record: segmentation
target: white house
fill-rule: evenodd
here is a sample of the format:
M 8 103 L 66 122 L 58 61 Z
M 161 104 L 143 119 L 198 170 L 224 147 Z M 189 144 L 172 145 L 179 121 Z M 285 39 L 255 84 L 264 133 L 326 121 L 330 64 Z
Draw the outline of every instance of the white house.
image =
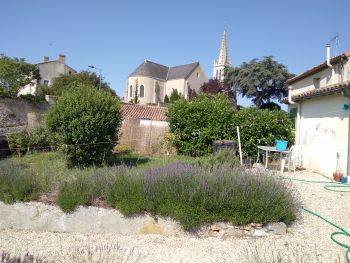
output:
M 296 134 L 295 143 L 298 147 L 297 158 L 297 162 L 299 166 L 316 171 L 317 172 L 329 176 L 337 169 L 337 162 L 340 170 L 345 174 L 350 174 L 350 159 L 349 161 L 350 142 L 349 137 L 350 133 L 349 124 L 350 80 L 350 52 L 344 53 L 330 59 L 330 48 L 328 44 L 327 49 L 327 60 L 320 64 L 287 81 L 289 92 L 289 96 L 283 100 L 288 103 L 288 107 L 290 114 L 294 117 Z

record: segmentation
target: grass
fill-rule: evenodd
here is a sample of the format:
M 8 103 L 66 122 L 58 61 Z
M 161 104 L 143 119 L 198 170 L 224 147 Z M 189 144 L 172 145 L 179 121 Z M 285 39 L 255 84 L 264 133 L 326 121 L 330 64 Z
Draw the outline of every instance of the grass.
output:
M 281 221 L 289 224 L 296 218 L 297 208 L 299 204 L 293 189 L 282 180 L 266 174 L 255 174 L 236 168 L 237 160 L 230 152 L 222 152 L 214 156 L 202 158 L 192 158 L 180 156 L 164 157 L 139 156 L 131 154 L 120 155 L 110 162 L 111 166 L 106 166 L 101 168 L 93 167 L 85 169 L 70 169 L 66 168 L 63 156 L 57 153 L 41 153 L 12 158 L 8 160 L 0 161 L 0 200 L 11 203 L 17 200 L 24 201 L 35 200 L 40 193 L 50 191 L 54 185 L 59 185 L 59 191 L 56 202 L 63 211 L 70 212 L 80 205 L 93 205 L 96 200 L 101 200 L 111 207 L 119 209 L 123 214 L 130 216 L 147 212 L 156 215 L 168 216 L 180 222 L 187 231 L 208 223 L 219 221 L 227 221 L 234 224 L 263 223 Z

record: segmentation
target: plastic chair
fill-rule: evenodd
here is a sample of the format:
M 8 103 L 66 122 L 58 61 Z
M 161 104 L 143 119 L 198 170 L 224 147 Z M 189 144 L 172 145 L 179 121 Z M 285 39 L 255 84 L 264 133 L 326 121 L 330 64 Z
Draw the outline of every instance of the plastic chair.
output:
M 282 158 L 281 163 L 281 171 L 279 172 L 283 173 L 284 171 L 285 166 L 285 162 L 288 161 L 288 172 L 290 172 L 290 167 L 292 163 L 293 171 L 294 174 L 296 169 L 295 163 L 295 160 L 297 155 L 298 147 L 294 145 L 290 148 L 290 149 L 288 154 Z

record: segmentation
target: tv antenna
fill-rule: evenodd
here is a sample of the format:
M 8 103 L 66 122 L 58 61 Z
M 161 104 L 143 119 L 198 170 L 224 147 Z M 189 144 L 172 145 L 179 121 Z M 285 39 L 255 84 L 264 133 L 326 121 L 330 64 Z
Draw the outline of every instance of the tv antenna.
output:
M 338 55 L 339 43 L 339 39 L 340 37 L 338 32 L 335 32 L 333 37 L 332 37 L 330 41 L 333 45 L 334 44 L 335 47 L 334 52 L 335 53 L 334 56 L 337 56 Z

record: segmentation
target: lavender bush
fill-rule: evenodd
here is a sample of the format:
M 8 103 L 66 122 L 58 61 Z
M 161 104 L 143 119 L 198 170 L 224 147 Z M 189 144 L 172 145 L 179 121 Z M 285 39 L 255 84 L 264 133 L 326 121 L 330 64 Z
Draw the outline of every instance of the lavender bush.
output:
M 297 208 L 299 204 L 293 188 L 278 178 L 265 174 L 256 174 L 228 166 L 214 166 L 210 169 L 197 165 L 185 163 L 172 163 L 145 171 L 140 171 L 136 174 L 126 173 L 116 176 L 116 181 L 108 191 L 109 203 L 125 214 L 129 215 L 146 211 L 158 215 L 169 216 L 179 221 L 185 229 L 189 230 L 206 223 L 217 221 L 226 221 L 236 224 L 246 224 L 251 222 L 262 223 L 281 221 L 289 224 L 296 218 Z

